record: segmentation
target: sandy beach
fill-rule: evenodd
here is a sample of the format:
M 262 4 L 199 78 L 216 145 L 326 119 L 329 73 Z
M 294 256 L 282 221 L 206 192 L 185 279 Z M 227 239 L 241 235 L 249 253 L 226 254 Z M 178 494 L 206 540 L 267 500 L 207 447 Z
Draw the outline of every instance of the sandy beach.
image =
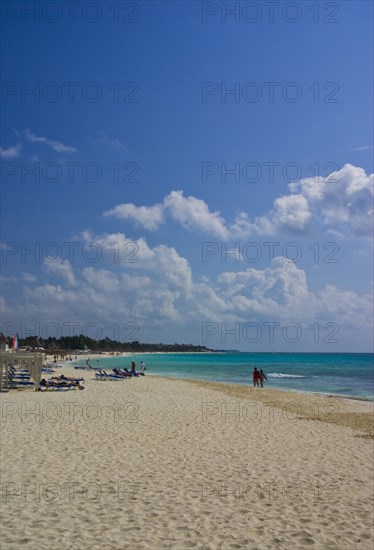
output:
M 1 395 L 2 549 L 80 550 L 253 549 L 372 549 L 373 499 L 373 475 L 372 404 L 352 400 L 199 381 L 195 382 L 148 376 L 116 382 L 95 381 L 92 372 L 65 366 L 55 374 L 79 375 L 85 377 L 85 391 L 58 392 L 10 391 Z

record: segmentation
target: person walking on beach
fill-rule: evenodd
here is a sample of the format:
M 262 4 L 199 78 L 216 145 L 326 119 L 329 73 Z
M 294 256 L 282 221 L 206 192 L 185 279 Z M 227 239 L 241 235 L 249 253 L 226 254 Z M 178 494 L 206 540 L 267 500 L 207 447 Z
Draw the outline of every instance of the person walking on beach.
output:
M 255 367 L 253 371 L 253 381 L 254 387 L 257 386 L 258 388 L 259 384 L 259 372 L 256 367 Z
M 267 380 L 268 380 L 263 370 L 261 369 L 259 373 L 259 378 L 261 387 L 263 388 L 264 387 L 263 385 L 264 379 Z
M 146 366 L 144 362 L 142 361 L 141 360 L 140 367 L 140 373 L 143 377 L 145 375 L 144 371 L 146 370 Z

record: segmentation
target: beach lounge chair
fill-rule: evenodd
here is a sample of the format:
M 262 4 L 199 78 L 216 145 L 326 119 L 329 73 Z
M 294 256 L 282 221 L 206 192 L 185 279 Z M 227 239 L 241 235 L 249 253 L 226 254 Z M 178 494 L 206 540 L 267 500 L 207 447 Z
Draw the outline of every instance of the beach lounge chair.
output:
M 66 387 L 60 386 L 62 387 L 54 386 L 40 386 L 39 389 L 39 391 L 70 391 L 71 389 L 75 389 L 72 387 Z
M 31 377 L 29 373 L 20 373 L 16 371 L 10 370 L 9 369 L 8 373 L 10 377 L 17 379 L 30 379 Z
M 79 383 L 84 382 L 84 378 L 81 378 L 67 377 L 63 375 L 55 377 L 51 377 L 49 381 L 57 381 L 70 382 Z
M 40 388 L 43 389 L 51 389 L 55 388 L 59 389 L 63 388 L 64 389 L 76 389 L 78 388 L 82 390 L 85 388 L 79 384 L 73 381 L 59 380 L 51 380 L 53 379 L 48 380 L 42 379 L 40 383 Z
M 22 376 L 26 376 L 26 375 L 30 376 L 30 374 L 28 370 L 26 369 L 17 368 L 11 365 L 9 365 L 9 373 L 10 371 L 13 375 Z
M 109 374 L 104 371 L 100 371 L 95 373 L 95 378 L 96 380 L 107 381 L 116 381 L 125 379 L 125 377 L 123 376 L 112 373 Z
M 10 386 L 14 388 L 19 387 L 34 386 L 35 384 L 30 375 L 28 371 L 19 369 L 15 369 L 14 367 L 9 367 L 8 374 L 8 382 Z

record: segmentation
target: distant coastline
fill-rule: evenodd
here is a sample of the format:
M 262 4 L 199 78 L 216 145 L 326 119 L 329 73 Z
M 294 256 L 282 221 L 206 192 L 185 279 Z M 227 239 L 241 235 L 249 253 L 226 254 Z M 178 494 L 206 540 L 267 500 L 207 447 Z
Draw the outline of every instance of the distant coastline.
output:
M 345 355 L 373 355 L 373 351 L 362 351 L 358 352 L 350 351 L 286 351 L 268 350 L 264 351 L 208 348 L 207 346 L 181 343 L 168 344 L 162 343 L 145 343 L 137 341 L 126 342 L 122 342 L 108 338 L 96 340 L 82 334 L 77 336 L 50 337 L 46 339 L 39 336 L 29 336 L 25 338 L 19 338 L 19 344 L 22 351 L 34 351 L 43 352 L 49 355 L 63 354 L 74 355 L 100 354 L 143 353 L 168 353 L 173 354 L 177 353 L 228 354 L 242 354 L 261 355 L 266 354 L 289 355 L 299 354 L 308 355 L 334 355 L 338 354 Z M 0 334 L 0 339 L 1 349 L 11 349 L 12 345 L 12 337 Z
M 164 352 L 175 353 L 214 353 L 218 351 L 202 345 L 185 344 L 173 343 L 175 344 L 153 343 L 143 343 L 138 341 L 122 342 L 108 338 L 96 340 L 82 334 L 77 336 L 59 337 L 61 338 L 51 337 L 44 339 L 39 336 L 29 336 L 25 338 L 19 338 L 19 346 L 26 351 L 41 351 L 50 355 L 61 354 L 78 354 L 111 353 L 148 353 L 152 352 L 157 353 Z M 2 347 L 11 349 L 12 343 L 12 337 L 5 337 L 2 333 L 0 336 Z

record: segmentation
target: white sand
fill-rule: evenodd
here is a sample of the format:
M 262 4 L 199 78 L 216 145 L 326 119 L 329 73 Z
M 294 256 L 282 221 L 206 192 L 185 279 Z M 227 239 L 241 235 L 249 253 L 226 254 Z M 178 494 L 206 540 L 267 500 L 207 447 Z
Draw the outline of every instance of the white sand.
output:
M 1 549 L 84 550 L 239 549 L 302 549 L 310 547 L 326 550 L 372 549 L 373 496 L 373 440 L 358 437 L 359 431 L 332 423 L 296 418 L 308 415 L 319 402 L 319 416 L 323 421 L 330 414 L 326 399 L 313 396 L 282 394 L 281 399 L 290 406 L 284 410 L 268 406 L 280 392 L 247 388 L 239 395 L 226 386 L 226 392 L 218 391 L 210 384 L 197 384 L 149 376 L 116 382 L 96 382 L 91 372 L 64 367 L 56 372 L 85 376 L 85 391 L 54 392 L 12 391 L 1 395 L 2 409 L 2 498 Z M 332 400 L 340 402 L 339 411 L 331 411 L 334 416 L 371 411 L 370 405 L 353 401 Z M 248 400 L 245 395 L 261 397 L 262 402 Z M 294 414 L 296 402 L 304 408 Z

